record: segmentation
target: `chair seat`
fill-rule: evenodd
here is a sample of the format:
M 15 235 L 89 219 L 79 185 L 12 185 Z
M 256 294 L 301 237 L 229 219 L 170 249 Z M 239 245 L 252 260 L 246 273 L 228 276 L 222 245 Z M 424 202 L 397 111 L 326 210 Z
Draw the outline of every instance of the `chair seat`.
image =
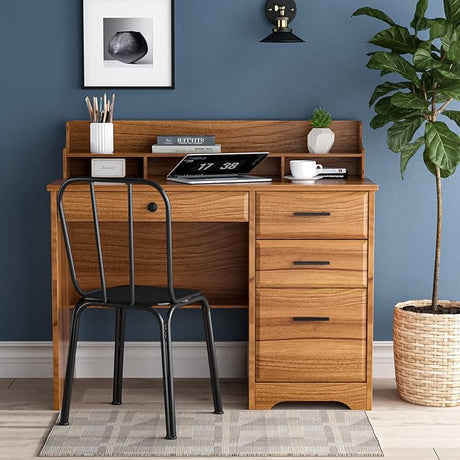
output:
M 171 304 L 169 294 L 168 288 L 164 287 L 142 286 L 135 285 L 135 305 L 145 307 Z M 107 288 L 107 293 L 108 303 L 113 304 L 120 304 L 129 305 L 131 301 L 131 289 L 129 285 Z M 174 291 L 178 304 L 184 302 L 190 298 L 200 296 L 201 292 L 195 289 L 175 288 Z M 89 301 L 103 302 L 103 294 L 102 290 L 98 290 L 87 293 L 82 300 Z

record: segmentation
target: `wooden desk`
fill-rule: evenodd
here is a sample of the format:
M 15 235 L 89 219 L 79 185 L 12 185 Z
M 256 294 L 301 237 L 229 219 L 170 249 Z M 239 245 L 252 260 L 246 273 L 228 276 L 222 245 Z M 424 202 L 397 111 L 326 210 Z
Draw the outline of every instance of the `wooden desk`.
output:
M 263 171 L 274 178 L 272 184 L 194 185 L 170 184 L 152 172 L 164 172 L 176 158 L 149 155 L 144 152 L 119 153 L 114 155 L 135 159 L 131 174 L 151 177 L 164 187 L 171 199 L 175 250 L 181 257 L 174 260 L 176 286 L 198 286 L 209 299 L 213 308 L 249 308 L 249 409 L 267 409 L 281 401 L 316 400 L 340 401 L 355 409 L 370 409 L 372 404 L 372 386 L 374 197 L 377 186 L 359 174 L 344 180 L 323 180 L 311 185 L 294 185 L 280 178 L 288 171 L 288 159 L 306 154 L 287 150 L 266 160 Z M 60 180 L 48 186 L 51 199 L 52 281 L 54 374 L 54 405 L 59 409 L 69 331 L 69 318 L 76 296 L 71 284 L 56 209 L 56 196 Z M 161 208 L 154 215 L 145 210 L 151 198 L 145 188 L 135 187 L 134 202 L 140 258 L 137 262 L 138 283 L 164 284 L 163 259 L 157 260 L 158 272 L 152 269 L 152 257 L 164 243 L 160 228 Z M 229 151 L 239 150 L 230 143 L 235 135 L 232 129 L 226 137 L 224 130 L 236 125 L 242 129 L 242 122 L 140 122 L 143 134 L 131 141 L 142 146 L 148 129 L 157 134 L 186 133 L 218 133 L 217 140 Z M 64 154 L 64 177 L 86 173 L 91 155 L 74 149 L 88 141 L 86 122 L 70 122 Z M 119 186 L 98 186 L 98 204 L 102 213 L 102 223 L 110 226 L 112 237 L 121 239 L 126 230 L 120 221 L 126 203 Z M 335 152 L 321 163 L 346 165 L 361 173 L 364 163 L 359 122 L 335 122 L 348 124 L 338 145 L 354 153 Z M 69 193 L 67 215 L 77 238 L 85 242 L 89 231 L 89 216 L 82 212 L 82 202 L 89 199 L 89 193 L 77 185 Z M 245 122 L 252 134 L 251 141 L 244 150 L 263 151 L 281 139 L 281 133 L 268 139 L 262 135 L 267 123 L 272 127 L 275 122 Z M 95 268 L 82 253 L 77 263 L 88 285 L 98 277 Z M 308 122 L 280 122 L 295 124 L 295 149 L 310 127 Z M 112 263 L 117 264 L 128 256 L 121 244 L 114 246 Z M 109 281 L 115 284 L 123 280 L 121 275 Z M 197 123 L 212 123 L 212 128 L 202 125 L 192 128 Z M 137 122 L 120 122 L 135 127 Z M 153 237 L 154 244 L 147 243 L 148 237 Z M 71 141 L 86 136 L 86 141 Z

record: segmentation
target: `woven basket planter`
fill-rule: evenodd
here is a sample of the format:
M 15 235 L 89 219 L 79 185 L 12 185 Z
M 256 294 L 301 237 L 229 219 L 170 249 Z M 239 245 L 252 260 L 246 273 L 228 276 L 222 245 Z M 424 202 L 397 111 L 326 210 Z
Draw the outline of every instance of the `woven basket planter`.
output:
M 422 306 L 431 305 L 431 300 L 413 300 L 396 304 L 394 311 L 393 330 L 396 381 L 399 394 L 402 399 L 419 405 L 444 407 L 460 405 L 460 314 L 437 315 L 405 311 L 401 309 L 408 305 Z M 460 308 L 460 302 L 440 301 L 441 305 Z

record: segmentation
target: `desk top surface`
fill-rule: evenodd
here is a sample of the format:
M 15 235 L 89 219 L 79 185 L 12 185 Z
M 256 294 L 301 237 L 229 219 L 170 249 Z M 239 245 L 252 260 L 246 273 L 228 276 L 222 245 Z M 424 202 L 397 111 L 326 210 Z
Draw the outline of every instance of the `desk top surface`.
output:
M 287 180 L 274 179 L 271 183 L 217 184 L 192 185 L 175 183 L 168 181 L 163 177 L 154 177 L 150 179 L 160 184 L 167 191 L 172 192 L 176 191 L 181 192 L 206 191 L 255 191 L 274 192 L 313 191 L 317 192 L 330 191 L 378 191 L 378 185 L 366 178 L 362 179 L 358 177 L 350 177 L 346 179 L 322 179 L 310 184 L 294 184 Z M 63 180 L 62 179 L 52 182 L 47 186 L 47 190 L 51 192 L 57 191 Z M 114 191 L 118 189 L 123 189 L 123 186 L 103 184 L 96 188 L 103 190 Z M 75 185 L 75 190 L 86 190 L 88 186 L 82 185 Z M 143 187 L 139 185 L 139 190 Z

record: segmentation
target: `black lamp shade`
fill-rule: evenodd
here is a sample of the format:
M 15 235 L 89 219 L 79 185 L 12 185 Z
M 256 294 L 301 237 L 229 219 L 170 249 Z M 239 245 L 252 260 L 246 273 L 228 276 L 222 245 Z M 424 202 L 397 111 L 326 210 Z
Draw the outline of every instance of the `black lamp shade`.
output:
M 262 43 L 301 43 L 305 41 L 301 39 L 291 32 L 285 32 L 277 31 L 279 32 L 274 32 L 263 39 L 259 41 Z

